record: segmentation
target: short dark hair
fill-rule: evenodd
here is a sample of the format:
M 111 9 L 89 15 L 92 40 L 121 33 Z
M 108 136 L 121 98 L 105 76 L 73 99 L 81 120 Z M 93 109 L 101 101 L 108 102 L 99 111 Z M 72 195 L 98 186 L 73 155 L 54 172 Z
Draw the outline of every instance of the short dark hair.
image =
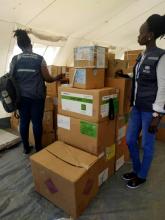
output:
M 165 35 L 165 15 L 162 16 L 158 14 L 154 14 L 150 16 L 146 21 L 148 25 L 149 29 L 149 31 L 154 33 L 154 35 L 155 39 L 160 38 L 158 37 L 163 38 Z
M 14 37 L 17 37 L 17 42 L 18 46 L 22 49 L 28 48 L 31 44 L 31 40 L 28 35 L 26 31 L 21 29 L 18 29 L 14 31 Z

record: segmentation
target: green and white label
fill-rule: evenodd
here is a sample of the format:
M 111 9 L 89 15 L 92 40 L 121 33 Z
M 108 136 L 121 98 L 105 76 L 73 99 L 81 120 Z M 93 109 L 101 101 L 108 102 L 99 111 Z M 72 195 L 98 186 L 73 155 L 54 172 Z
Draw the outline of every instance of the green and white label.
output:
M 91 95 L 81 94 L 66 92 L 61 92 L 61 98 L 62 106 L 62 110 L 68 111 L 81 114 L 83 115 L 92 116 L 93 114 L 93 96 Z
M 109 100 L 112 99 L 113 99 L 114 106 L 114 110 L 116 114 L 116 109 L 114 100 L 116 99 L 117 101 L 117 94 L 112 94 L 114 95 L 103 96 L 102 99 L 101 110 L 101 114 L 102 118 L 107 117 L 109 114 Z
M 80 121 L 80 133 L 88 136 L 93 137 L 95 138 L 97 135 L 97 125 L 93 123 L 89 123 L 84 121 Z

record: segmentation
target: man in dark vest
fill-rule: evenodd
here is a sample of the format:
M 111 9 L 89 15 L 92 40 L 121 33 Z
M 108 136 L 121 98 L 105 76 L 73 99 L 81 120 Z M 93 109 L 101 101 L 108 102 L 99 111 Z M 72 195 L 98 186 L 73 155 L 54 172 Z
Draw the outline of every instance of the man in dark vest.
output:
M 161 16 L 157 14 L 153 14 L 155 15 L 151 15 L 141 27 L 138 39 L 138 44 L 146 46 L 146 51 L 138 57 L 137 62 L 134 68 L 134 73 L 132 91 L 132 97 L 131 102 L 132 108 L 128 125 L 126 140 L 129 148 L 130 154 L 133 164 L 133 171 L 129 173 L 125 173 L 122 178 L 127 181 L 127 187 L 132 188 L 136 188 L 145 182 L 150 168 L 153 157 L 154 152 L 155 134 L 157 130 L 158 125 L 161 118 L 165 112 L 165 50 L 161 49 L 156 46 L 156 39 L 164 37 L 165 33 L 165 16 Z M 143 157 L 141 162 L 139 153 L 138 144 L 138 139 L 140 132 L 142 132 Z
M 44 106 L 46 94 L 45 80 L 47 82 L 52 82 L 56 81 L 61 80 L 62 76 L 61 74 L 56 77 L 52 77 L 49 73 L 46 63 L 43 57 L 39 55 L 32 52 L 32 48 L 31 41 L 25 30 L 18 29 L 15 32 L 14 36 L 17 37 L 17 43 L 19 48 L 24 52 L 20 54 L 13 57 L 10 67 L 10 71 L 13 75 L 18 85 L 21 97 L 21 100 L 19 105 L 20 125 L 20 132 L 23 144 L 25 154 L 29 154 L 31 150 L 28 139 L 29 137 L 29 126 L 30 120 L 32 121 L 36 152 L 42 149 L 42 142 L 41 144 L 42 136 L 42 123 L 44 110 Z

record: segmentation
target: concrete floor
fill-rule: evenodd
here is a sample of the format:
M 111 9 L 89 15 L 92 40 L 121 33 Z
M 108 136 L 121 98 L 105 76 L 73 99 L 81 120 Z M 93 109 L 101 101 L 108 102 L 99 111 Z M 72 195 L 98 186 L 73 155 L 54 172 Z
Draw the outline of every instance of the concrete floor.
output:
M 112 177 L 101 187 L 99 192 L 94 200 L 90 204 L 89 206 L 83 214 L 78 220 L 165 220 L 165 143 L 157 142 L 154 160 L 149 175 L 148 180 L 140 189 L 130 189 L 126 188 L 125 183 L 120 177 L 122 173 L 129 171 L 131 168 L 131 163 L 126 164 Z M 0 153 L 0 220 L 56 220 L 54 219 L 63 220 L 70 218 L 63 212 L 34 191 L 34 187 L 29 160 L 28 158 L 22 155 L 22 144 L 12 149 Z

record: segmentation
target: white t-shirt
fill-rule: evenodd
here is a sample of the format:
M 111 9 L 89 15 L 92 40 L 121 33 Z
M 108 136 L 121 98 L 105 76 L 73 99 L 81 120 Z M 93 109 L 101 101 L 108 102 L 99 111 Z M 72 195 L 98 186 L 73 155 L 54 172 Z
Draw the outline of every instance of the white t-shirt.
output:
M 160 59 L 157 66 L 157 77 L 158 89 L 156 99 L 154 103 L 153 104 L 153 110 L 157 112 L 164 113 L 165 113 L 164 107 L 165 103 L 165 53 Z

